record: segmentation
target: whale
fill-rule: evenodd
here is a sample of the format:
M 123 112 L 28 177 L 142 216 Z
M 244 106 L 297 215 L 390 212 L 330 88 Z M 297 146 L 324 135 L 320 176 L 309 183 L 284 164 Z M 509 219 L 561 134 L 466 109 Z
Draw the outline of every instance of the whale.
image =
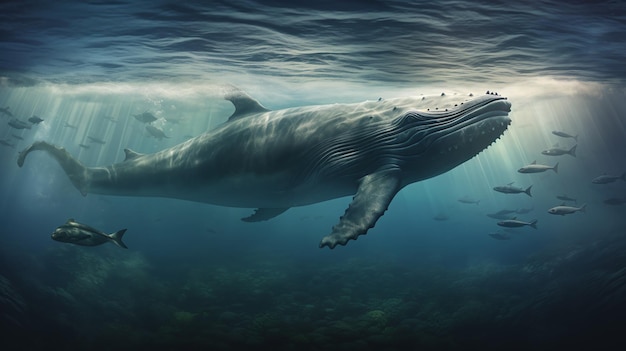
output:
M 39 150 L 45 152 L 58 162 L 72 183 L 83 196 L 94 194 L 172 198 L 224 206 L 256 209 L 251 215 L 241 219 L 247 222 L 264 221 L 280 215 L 292 207 L 303 206 L 343 197 L 353 196 L 348 207 L 328 234 L 321 239 L 319 247 L 334 248 L 367 233 L 384 213 L 397 193 L 407 185 L 442 174 L 469 160 L 498 140 L 510 125 L 511 104 L 506 97 L 492 93 L 480 95 L 451 93 L 431 96 L 424 95 L 372 100 L 356 103 L 303 106 L 271 111 L 241 89 L 229 88 L 222 94 L 236 108 L 228 120 L 215 128 L 175 146 L 150 154 L 142 154 L 126 148 L 124 161 L 101 167 L 87 167 L 74 158 L 62 147 L 43 141 L 36 141 L 18 154 L 17 164 L 21 168 L 30 152 Z

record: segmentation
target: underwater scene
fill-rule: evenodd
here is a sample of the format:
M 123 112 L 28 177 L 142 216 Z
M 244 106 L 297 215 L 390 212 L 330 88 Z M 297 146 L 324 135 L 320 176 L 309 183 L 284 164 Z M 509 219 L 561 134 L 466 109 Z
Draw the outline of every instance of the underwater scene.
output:
M 623 349 L 626 320 L 626 4 L 619 1 L 373 1 L 77 1 L 46 2 L 26 0 L 0 3 L 0 334 L 6 350 L 263 350 L 486 350 Z

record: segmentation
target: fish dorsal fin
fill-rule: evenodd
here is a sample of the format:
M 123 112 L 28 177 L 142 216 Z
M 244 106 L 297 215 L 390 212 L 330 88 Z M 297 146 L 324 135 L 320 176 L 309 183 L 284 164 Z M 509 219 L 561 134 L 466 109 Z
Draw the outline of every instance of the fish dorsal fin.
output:
M 261 105 L 258 101 L 251 97 L 240 89 L 230 86 L 224 96 L 225 99 L 231 101 L 235 107 L 235 111 L 228 119 L 229 122 L 243 117 L 254 113 L 258 113 L 270 111 L 270 110 Z
M 511 182 L 506 185 L 510 186 L 513 185 L 515 182 Z
M 125 156 L 124 162 L 125 161 L 127 161 L 132 160 L 138 157 L 143 156 L 143 154 L 136 152 L 130 149 L 126 148 L 125 150 L 124 148 Z
M 515 216 L 510 219 L 512 220 L 517 220 L 517 217 Z
M 73 218 L 69 218 L 67 221 L 67 223 L 71 222 L 75 222 L 75 219 Z
M 536 164 L 536 160 L 535 160 L 530 164 L 534 164 L 532 165 Z

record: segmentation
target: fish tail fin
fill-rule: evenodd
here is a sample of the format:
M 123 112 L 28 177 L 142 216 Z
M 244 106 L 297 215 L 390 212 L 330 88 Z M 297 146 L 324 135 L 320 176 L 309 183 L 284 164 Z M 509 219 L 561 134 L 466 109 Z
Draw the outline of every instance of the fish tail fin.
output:
M 553 168 L 552 168 L 556 174 L 557 172 L 558 174 L 558 167 L 559 163 L 557 162 Z
M 578 140 L 578 134 L 574 136 L 573 138 L 577 143 Z
M 626 181 L 626 172 L 624 172 L 620 177 L 621 180 Z
M 534 220 L 529 223 L 531 224 L 529 224 L 532 228 L 537 229 L 537 224 L 538 220 L 536 219 L 534 219 Z
M 43 141 L 39 141 L 32 144 L 19 153 L 17 161 L 18 166 L 22 167 L 27 156 L 30 152 L 38 150 L 46 151 L 50 155 L 59 163 L 72 183 L 80 192 L 85 197 L 89 188 L 90 170 L 69 154 L 64 148 L 53 145 Z
M 477 200 L 475 203 L 477 204 L 475 205 L 479 205 L 479 204 L 481 200 Z
M 581 213 L 582 212 L 585 212 L 586 214 L 586 206 L 587 206 L 585 202 L 580 208 Z
M 576 157 L 576 151 L 577 145 L 574 145 L 568 152 L 571 156 Z
M 524 191 L 528 196 L 532 197 L 531 193 L 531 189 L 533 185 L 530 186 Z
M 113 243 L 122 248 L 127 249 L 128 247 L 123 243 L 122 238 L 125 233 L 127 229 L 123 229 L 109 235 Z

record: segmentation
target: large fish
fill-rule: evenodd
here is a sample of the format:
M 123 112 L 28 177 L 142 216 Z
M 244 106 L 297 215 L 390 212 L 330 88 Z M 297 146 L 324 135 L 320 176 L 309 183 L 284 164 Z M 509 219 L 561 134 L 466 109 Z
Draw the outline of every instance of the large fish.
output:
M 235 111 L 225 123 L 213 130 L 168 149 L 152 154 L 140 154 L 127 149 L 125 161 L 104 167 L 85 167 L 64 149 L 44 142 L 35 142 L 19 154 L 17 163 L 21 167 L 30 151 L 44 150 L 58 161 L 74 185 L 82 194 L 95 193 L 113 195 L 167 197 L 234 207 L 258 207 L 255 213 L 242 220 L 250 222 L 266 220 L 285 212 L 290 207 L 307 205 L 354 194 L 351 204 L 330 233 L 322 239 L 319 246 L 333 248 L 366 233 L 383 214 L 398 191 L 409 184 L 436 176 L 452 169 L 484 150 L 503 134 L 510 123 L 508 115 L 511 105 L 505 97 L 493 94 L 466 97 L 445 95 L 431 97 L 419 96 L 359 103 L 299 107 L 271 111 L 243 92 L 233 89 L 225 95 L 235 106 Z
M 51 238 L 56 241 L 64 242 L 84 246 L 97 246 L 109 242 L 126 249 L 127 247 L 121 240 L 127 229 L 123 229 L 111 234 L 107 234 L 94 228 L 81 223 L 76 222 L 74 219 L 68 219 L 67 222 L 60 226 L 51 234 Z

